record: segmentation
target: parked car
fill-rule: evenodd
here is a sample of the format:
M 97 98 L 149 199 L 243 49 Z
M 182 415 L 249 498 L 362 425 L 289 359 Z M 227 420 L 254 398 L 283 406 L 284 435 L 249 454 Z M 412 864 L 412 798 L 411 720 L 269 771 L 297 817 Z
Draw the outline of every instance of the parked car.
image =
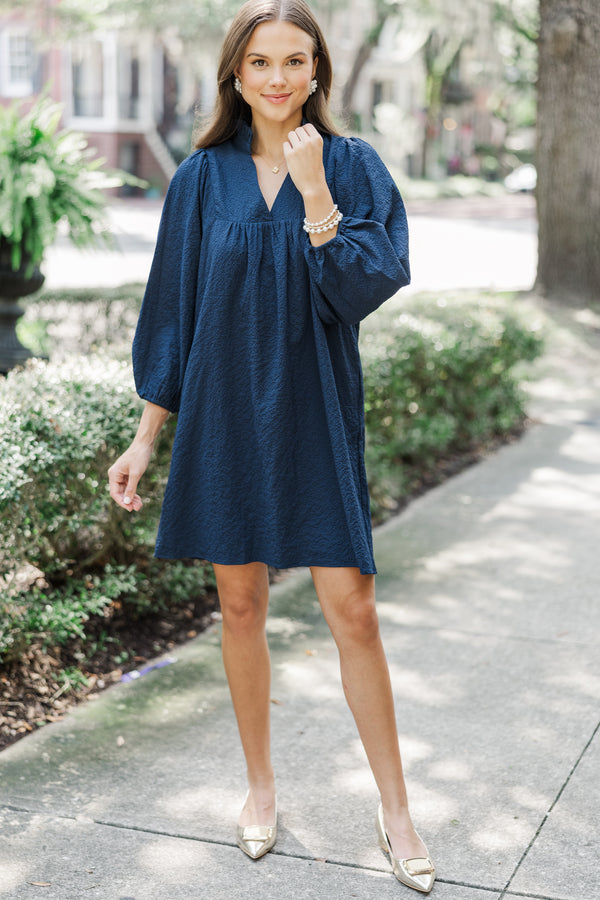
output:
M 523 164 L 512 171 L 504 180 L 504 184 L 508 191 L 513 192 L 531 192 L 535 190 L 537 182 L 537 172 L 534 164 Z

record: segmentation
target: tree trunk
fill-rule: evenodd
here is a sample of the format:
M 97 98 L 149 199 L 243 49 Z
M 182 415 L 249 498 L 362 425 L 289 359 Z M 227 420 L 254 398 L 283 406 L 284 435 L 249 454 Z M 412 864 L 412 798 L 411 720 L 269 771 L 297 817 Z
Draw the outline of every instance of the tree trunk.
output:
M 367 33 L 357 51 L 350 72 L 342 90 L 341 109 L 342 118 L 347 124 L 351 123 L 354 115 L 354 92 L 360 76 L 374 49 L 377 45 L 384 25 L 391 12 L 392 6 L 377 9 L 376 23 Z
M 347 125 L 351 124 L 354 116 L 354 92 L 361 73 L 364 67 L 368 61 L 376 44 L 366 39 L 359 47 L 355 57 L 348 77 L 342 89 L 341 112 L 342 119 Z
M 539 249 L 536 287 L 547 294 L 588 302 L 600 297 L 600 5 L 597 0 L 540 0 L 539 74 L 538 78 L 537 199 L 539 226 Z
M 441 35 L 434 29 L 429 35 L 423 47 L 423 57 L 426 74 L 425 109 L 426 118 L 423 134 L 421 168 L 421 177 L 425 179 L 429 176 L 430 164 L 430 148 L 438 133 L 440 125 L 440 115 L 442 108 L 442 93 L 445 80 L 457 58 L 465 39 L 461 33 L 450 35 Z

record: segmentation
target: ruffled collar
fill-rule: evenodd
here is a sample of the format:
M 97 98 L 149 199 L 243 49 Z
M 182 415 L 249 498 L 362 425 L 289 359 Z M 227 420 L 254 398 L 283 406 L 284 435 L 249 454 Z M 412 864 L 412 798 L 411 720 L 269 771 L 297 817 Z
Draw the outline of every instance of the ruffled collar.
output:
M 238 123 L 237 129 L 233 139 L 234 144 L 244 151 L 251 152 L 251 146 L 253 133 L 250 125 L 241 119 Z

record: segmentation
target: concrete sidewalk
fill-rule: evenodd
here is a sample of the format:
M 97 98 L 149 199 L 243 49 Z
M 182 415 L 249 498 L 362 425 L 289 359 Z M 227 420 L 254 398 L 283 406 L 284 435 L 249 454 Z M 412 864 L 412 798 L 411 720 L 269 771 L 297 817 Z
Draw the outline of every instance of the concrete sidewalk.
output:
M 398 721 L 414 817 L 436 863 L 439 876 L 431 896 L 444 900 L 498 900 L 505 897 L 594 900 L 600 897 L 598 774 L 600 769 L 598 629 L 600 625 L 598 543 L 600 532 L 600 385 L 597 350 L 569 330 L 578 314 L 563 312 L 561 346 L 543 361 L 530 405 L 539 420 L 522 438 L 424 496 L 376 533 L 379 610 L 396 693 Z M 218 625 L 176 652 L 177 662 L 129 684 L 122 684 L 1 753 L 0 897 L 57 900 L 219 900 L 309 898 L 406 898 L 419 896 L 396 881 L 377 846 L 374 824 L 378 796 L 340 686 L 336 649 L 320 615 L 309 578 L 302 571 L 274 588 L 269 628 L 273 659 L 273 748 L 278 777 L 281 834 L 273 852 L 258 862 L 249 861 L 235 846 L 233 827 L 245 792 L 244 766 L 220 660 Z

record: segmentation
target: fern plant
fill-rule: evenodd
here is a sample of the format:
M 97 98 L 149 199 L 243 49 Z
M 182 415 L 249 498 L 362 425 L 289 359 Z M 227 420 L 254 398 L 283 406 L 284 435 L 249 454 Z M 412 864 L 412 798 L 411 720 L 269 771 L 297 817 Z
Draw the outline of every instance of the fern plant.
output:
M 102 169 L 104 160 L 94 157 L 95 153 L 81 134 L 59 129 L 62 107 L 48 98 L 42 98 L 27 113 L 17 104 L 0 109 L 0 240 L 9 246 L 11 268 L 16 271 L 25 265 L 27 277 L 41 263 L 45 249 L 53 243 L 60 223 L 65 221 L 71 241 L 82 248 L 101 240 L 110 240 L 110 234 L 106 228 L 104 189 L 125 183 L 142 184 L 138 180 L 122 172 L 109 172 Z

